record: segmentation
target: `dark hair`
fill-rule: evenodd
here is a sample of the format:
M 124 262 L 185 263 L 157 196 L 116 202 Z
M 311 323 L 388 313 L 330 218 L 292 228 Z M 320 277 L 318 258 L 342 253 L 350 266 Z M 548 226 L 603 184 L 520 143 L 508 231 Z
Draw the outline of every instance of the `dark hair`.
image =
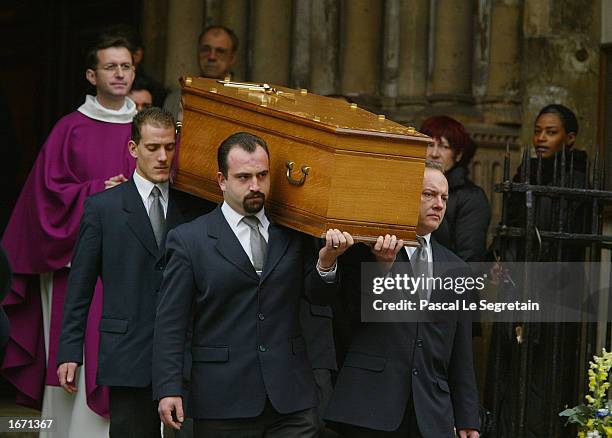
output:
M 141 139 L 141 133 L 142 127 L 146 124 L 158 127 L 171 128 L 174 130 L 175 126 L 175 122 L 171 113 L 164 109 L 157 107 L 150 107 L 144 109 L 136 114 L 132 122 L 131 140 L 138 144 Z
M 156 90 L 156 85 L 146 76 L 141 75 L 137 74 L 132 84 L 131 91 L 145 90 L 150 92 L 153 98 L 154 93 Z
M 145 49 L 144 48 L 143 40 L 140 34 L 135 27 L 124 23 L 112 25 L 105 28 L 104 31 L 105 34 L 113 35 L 122 37 L 128 40 L 131 44 L 134 51 L 139 48 Z
M 558 116 L 567 134 L 572 133 L 577 135 L 579 127 L 577 119 L 575 113 L 571 110 L 565 106 L 560 104 L 550 104 L 541 109 L 536 118 L 537 119 L 544 114 L 554 114 Z
M 467 167 L 476 152 L 476 145 L 467 132 L 462 124 L 453 118 L 446 116 L 433 116 L 424 120 L 420 128 L 420 132 L 433 138 L 438 138 L 445 137 L 449 143 L 452 150 L 457 154 L 461 154 L 461 158 L 456 165 L 458 166 Z
M 217 152 L 218 169 L 226 178 L 228 169 L 227 158 L 232 148 L 239 147 L 252 154 L 258 146 L 262 147 L 265 151 L 269 159 L 269 152 L 267 144 L 263 139 L 253 134 L 246 132 L 238 132 L 225 139 L 220 145 Z
M 113 47 L 118 48 L 126 48 L 133 57 L 134 49 L 132 42 L 123 35 L 116 33 L 104 33 L 99 36 L 94 45 L 91 46 L 87 51 L 85 59 L 87 68 L 94 70 L 96 69 L 99 61 L 98 56 L 98 51 Z
M 225 26 L 221 25 L 210 25 L 203 30 L 198 37 L 198 44 L 206 33 L 213 30 L 221 30 L 225 32 L 230 38 L 232 42 L 232 53 L 234 53 L 238 50 L 239 44 L 239 40 L 237 36 L 233 30 Z

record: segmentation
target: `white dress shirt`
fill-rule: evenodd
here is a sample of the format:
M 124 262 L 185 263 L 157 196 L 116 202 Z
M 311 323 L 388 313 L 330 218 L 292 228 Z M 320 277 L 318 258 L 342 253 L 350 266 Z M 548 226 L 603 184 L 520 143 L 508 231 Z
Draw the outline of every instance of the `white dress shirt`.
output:
M 153 187 L 157 186 L 161 193 L 160 198 L 165 218 L 167 214 L 169 195 L 169 183 L 167 182 L 159 183 L 155 184 L 152 182 L 139 175 L 137 171 L 134 171 L 133 178 L 134 182 L 148 214 L 154 198 L 151 194 Z
M 221 210 L 227 222 L 239 241 L 252 264 L 253 260 L 250 244 L 250 227 L 242 220 L 244 216 L 236 211 L 224 201 L 221 207 Z M 260 211 L 253 215 L 259 219 L 258 228 L 267 243 L 269 240 L 269 230 L 270 223 L 263 208 Z M 317 267 L 317 271 L 324 281 L 331 284 L 335 281 L 337 269 L 335 265 L 331 271 L 323 271 Z

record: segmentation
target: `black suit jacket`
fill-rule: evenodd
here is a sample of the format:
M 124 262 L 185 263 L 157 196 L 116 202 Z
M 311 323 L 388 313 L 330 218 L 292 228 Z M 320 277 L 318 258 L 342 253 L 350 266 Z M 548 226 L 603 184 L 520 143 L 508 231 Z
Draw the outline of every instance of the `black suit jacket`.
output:
M 97 381 L 100 385 L 138 387 L 145 387 L 151 384 L 151 366 L 153 331 L 158 294 L 165 262 L 163 257 L 164 249 L 157 246 L 148 214 L 132 179 L 122 184 L 86 199 L 78 238 L 72 260 L 65 301 L 57 363 L 72 362 L 83 363 L 83 341 L 88 313 L 97 279 L 101 277 L 104 286 L 103 309 L 99 328 L 100 339 Z M 170 188 L 166 223 L 168 230 L 181 223 L 192 213 L 183 211 L 179 204 L 181 199 L 189 196 Z
M 315 385 L 298 316 L 300 297 L 307 296 L 313 302 L 324 303 L 337 287 L 333 284 L 326 284 L 316 271 L 311 239 L 297 232 L 275 224 L 270 224 L 267 257 L 260 279 L 219 207 L 211 213 L 179 227 L 169 233 L 167 243 L 167 267 L 165 272 L 155 328 L 153 381 L 155 397 L 181 396 L 182 364 L 185 336 L 189 322 L 193 321 L 191 385 L 191 415 L 197 419 L 226 419 L 254 417 L 262 413 L 267 397 L 278 412 L 287 414 L 316 406 Z M 193 319 L 188 318 L 193 310 Z
M 337 380 L 335 389 L 325 417 L 330 420 L 383 431 L 394 431 L 400 426 L 410 397 L 412 396 L 418 425 L 422 434 L 427 437 L 453 437 L 453 427 L 479 429 L 477 388 L 474 375 L 471 336 L 471 323 L 457 320 L 449 320 L 441 322 L 415 323 L 357 323 L 352 341 Z M 359 261 L 373 261 L 369 248 L 359 245 L 352 250 L 343 261 L 343 279 L 354 281 L 346 285 L 353 289 L 352 296 L 355 301 L 359 299 Z M 434 262 L 448 262 L 463 264 L 455 255 L 432 239 L 431 243 Z M 409 262 L 407 255 L 403 250 L 398 256 L 398 262 Z M 434 276 L 440 275 L 434 263 Z M 352 306 L 356 303 L 345 303 Z

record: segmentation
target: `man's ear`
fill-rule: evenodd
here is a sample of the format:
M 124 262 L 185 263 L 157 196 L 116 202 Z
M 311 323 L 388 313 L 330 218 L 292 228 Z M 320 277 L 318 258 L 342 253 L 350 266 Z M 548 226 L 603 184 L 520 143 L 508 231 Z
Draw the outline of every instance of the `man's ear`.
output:
M 97 83 L 97 80 L 95 71 L 92 69 L 87 69 L 86 72 L 86 79 L 95 87 Z
M 136 159 L 138 158 L 137 147 L 139 146 L 132 140 L 131 139 L 128 143 L 128 149 L 131 156 Z
M 457 152 L 459 153 L 455 153 L 454 159 L 455 163 L 457 163 L 461 160 L 462 156 L 462 152 Z
M 566 135 L 567 140 L 566 142 L 566 146 L 571 148 L 574 144 L 576 139 L 576 133 L 572 132 L 571 132 Z
M 222 172 L 217 172 L 217 179 L 219 186 L 223 192 L 226 188 L 226 179 Z

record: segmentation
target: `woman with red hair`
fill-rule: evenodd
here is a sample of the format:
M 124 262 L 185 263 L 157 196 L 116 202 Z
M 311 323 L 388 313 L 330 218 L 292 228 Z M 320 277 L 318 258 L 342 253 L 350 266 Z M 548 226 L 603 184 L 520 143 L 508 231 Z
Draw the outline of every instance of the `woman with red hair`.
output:
M 486 236 L 491 214 L 488 200 L 482 188 L 474 184 L 468 177 L 469 170 L 468 166 L 475 153 L 476 146 L 461 123 L 448 116 L 434 116 L 425 120 L 421 126 L 420 132 L 432 137 L 433 142 L 429 144 L 427 151 L 427 159 L 441 164 L 449 185 L 449 196 L 445 217 L 439 228 L 433 234 L 438 242 L 450 249 L 458 256 L 468 262 L 484 261 L 486 250 Z

